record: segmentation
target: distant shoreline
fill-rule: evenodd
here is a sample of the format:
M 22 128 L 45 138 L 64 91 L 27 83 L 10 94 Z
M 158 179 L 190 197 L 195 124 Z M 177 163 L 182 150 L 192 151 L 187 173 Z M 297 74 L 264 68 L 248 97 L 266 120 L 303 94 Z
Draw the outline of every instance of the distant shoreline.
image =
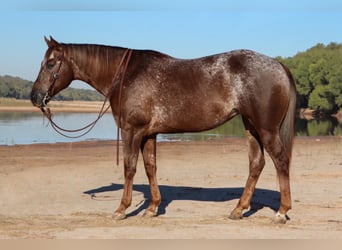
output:
M 98 113 L 101 109 L 103 102 L 97 101 L 51 101 L 48 106 L 52 112 L 60 112 L 81 113 Z M 41 112 L 39 108 L 33 106 L 29 100 L 20 100 L 8 98 L 0 98 L 0 112 Z M 111 112 L 110 108 L 107 112 Z
M 99 113 L 104 102 L 100 101 L 51 101 L 48 106 L 52 112 L 57 112 L 80 113 Z M 33 106 L 30 100 L 21 100 L 10 98 L 0 98 L 0 112 L 41 112 L 39 108 Z M 313 110 L 306 108 L 302 108 L 297 110 L 298 116 L 302 119 L 310 120 L 315 118 L 311 115 Z M 337 119 L 339 123 L 342 123 L 342 108 L 336 114 L 330 115 Z M 108 113 L 111 113 L 111 109 L 109 107 Z

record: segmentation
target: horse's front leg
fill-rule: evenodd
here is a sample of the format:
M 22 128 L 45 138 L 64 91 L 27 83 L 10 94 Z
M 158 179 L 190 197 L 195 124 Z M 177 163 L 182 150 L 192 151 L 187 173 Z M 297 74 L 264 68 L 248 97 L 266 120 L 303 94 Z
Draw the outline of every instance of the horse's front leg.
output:
M 125 177 L 124 189 L 120 205 L 112 217 L 117 220 L 124 219 L 126 216 L 125 212 L 127 208 L 131 205 L 132 198 L 133 184 L 133 179 L 136 172 L 136 167 L 138 158 L 139 150 L 141 144 L 142 138 L 141 133 L 134 133 L 133 130 L 126 131 L 122 130 L 122 136 L 124 145 L 123 149 L 124 157 L 124 179 Z
M 145 217 L 152 217 L 157 215 L 157 208 L 159 205 L 161 201 L 161 197 L 156 177 L 156 136 L 152 136 L 154 137 L 149 138 L 142 143 L 141 147 L 141 151 L 142 151 L 145 168 L 146 174 L 148 178 L 150 186 L 151 198 L 150 203 L 144 214 Z

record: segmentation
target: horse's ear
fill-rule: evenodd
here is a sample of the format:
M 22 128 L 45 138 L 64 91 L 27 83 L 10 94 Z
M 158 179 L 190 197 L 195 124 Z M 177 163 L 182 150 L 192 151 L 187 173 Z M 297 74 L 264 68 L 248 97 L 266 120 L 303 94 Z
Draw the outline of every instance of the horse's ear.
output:
M 59 45 L 59 44 L 51 35 L 50 37 L 50 41 L 45 35 L 44 37 L 45 41 L 47 44 L 49 48 L 54 47 L 60 46 Z

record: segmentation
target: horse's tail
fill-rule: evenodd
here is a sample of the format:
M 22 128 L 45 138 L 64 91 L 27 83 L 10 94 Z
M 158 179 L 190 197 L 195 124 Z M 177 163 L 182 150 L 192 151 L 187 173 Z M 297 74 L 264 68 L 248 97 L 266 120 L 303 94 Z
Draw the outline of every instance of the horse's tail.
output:
M 289 157 L 289 160 L 291 160 L 293 142 L 294 132 L 295 108 L 296 110 L 296 90 L 295 81 L 289 69 L 285 65 L 281 64 L 283 67 L 288 77 L 290 82 L 289 103 L 285 117 L 281 125 L 280 132 L 280 137 Z

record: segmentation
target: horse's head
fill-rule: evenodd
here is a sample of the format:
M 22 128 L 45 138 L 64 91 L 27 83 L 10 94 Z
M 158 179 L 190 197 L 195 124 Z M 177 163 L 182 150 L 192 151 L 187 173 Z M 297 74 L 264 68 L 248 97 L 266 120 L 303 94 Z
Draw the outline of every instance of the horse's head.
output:
M 65 45 L 59 43 L 50 36 L 50 40 L 44 37 L 46 42 L 48 46 L 48 50 L 46 51 L 45 56 L 42 62 L 40 71 L 38 76 L 33 86 L 31 94 L 31 100 L 33 104 L 38 107 L 43 108 L 49 102 L 51 98 L 69 85 L 73 79 L 74 75 L 69 61 L 65 57 L 66 52 L 65 49 Z

